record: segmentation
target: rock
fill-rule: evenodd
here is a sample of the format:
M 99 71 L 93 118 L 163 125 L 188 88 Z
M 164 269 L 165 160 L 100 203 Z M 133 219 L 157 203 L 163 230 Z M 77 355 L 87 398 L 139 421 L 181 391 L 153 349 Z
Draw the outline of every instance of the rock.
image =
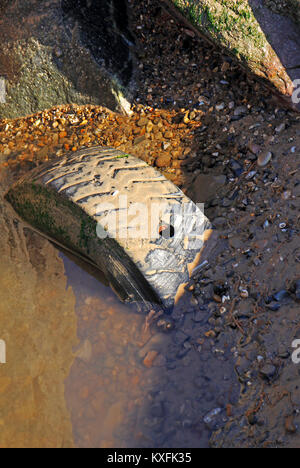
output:
M 169 142 L 163 142 L 162 145 L 162 147 L 164 151 L 168 149 L 171 145 Z
M 231 168 L 233 172 L 236 177 L 240 177 L 244 170 L 243 166 L 237 161 L 233 159 L 231 159 L 230 162 L 230 168 Z
M 293 193 L 289 190 L 284 192 L 283 193 L 281 197 L 283 200 L 287 200 L 291 198 L 292 194 Z
M 172 139 L 174 136 L 173 132 L 169 131 L 167 131 L 164 133 L 164 137 L 167 139 Z
M 216 104 L 216 109 L 217 111 L 221 111 L 225 109 L 225 103 L 223 102 L 221 103 L 217 105 Z
M 134 139 L 134 143 L 133 141 L 134 146 L 138 145 L 146 140 L 146 139 L 145 135 L 142 135 Z
M 158 157 L 156 161 L 156 165 L 158 168 L 169 167 L 171 163 L 171 157 L 167 155 L 163 155 Z
M 148 125 L 149 121 L 147 118 L 143 117 L 141 117 L 137 122 L 137 126 L 140 127 L 146 127 Z
M 226 218 L 222 217 L 218 217 L 213 220 L 214 227 L 215 226 L 217 228 L 222 228 L 227 222 Z
M 276 311 L 280 310 L 281 306 L 282 305 L 278 302 L 271 302 L 271 303 L 266 305 L 266 309 L 267 308 L 272 311 L 276 312 Z
M 232 248 L 236 250 L 240 249 L 244 247 L 244 245 L 242 241 L 239 237 L 233 237 L 229 239 L 229 244 Z
M 298 97 L 298 87 L 293 83 L 299 76 L 298 68 L 300 61 L 300 31 L 298 25 L 292 20 L 300 16 L 299 2 L 295 0 L 289 0 L 282 2 L 276 2 L 282 4 L 278 14 L 274 12 L 273 6 L 275 2 L 267 2 L 260 0 L 249 2 L 244 1 L 235 6 L 230 3 L 217 0 L 180 0 L 164 0 L 174 15 L 184 17 L 186 22 L 191 22 L 195 28 L 203 35 L 223 49 L 224 53 L 233 57 L 254 74 L 274 92 L 280 95 L 291 108 L 300 108 L 300 101 Z M 239 120 L 245 113 L 234 114 L 233 120 Z M 290 7 L 289 11 L 285 8 L 286 4 Z
M 255 155 L 256 155 L 261 151 L 261 147 L 258 145 L 252 142 L 251 141 L 248 145 L 248 149 Z
M 80 8 L 81 1 L 75 0 L 51 0 L 42 4 L 33 0 L 23 1 L 17 0 L 8 4 L 3 10 L 1 16 L 0 40 L 1 44 L 0 61 L 0 76 L 4 76 L 6 87 L 6 102 L 0 105 L 0 118 L 13 118 L 33 113 L 58 105 L 70 103 L 79 104 L 97 104 L 127 113 L 130 109 L 129 101 L 131 94 L 133 50 L 130 46 L 130 34 L 127 29 L 125 9 L 122 31 L 119 30 L 111 0 L 107 0 L 96 5 L 96 0 L 91 0 L 84 10 Z M 119 7 L 122 11 L 126 3 L 122 0 Z M 123 97 L 126 91 L 127 98 Z
M 290 296 L 289 292 L 287 290 L 283 290 L 273 295 L 273 299 L 274 297 L 275 301 L 280 302 L 284 299 L 289 298 Z
M 175 326 L 175 324 L 173 320 L 169 317 L 162 317 L 157 321 L 156 325 L 159 330 L 165 332 L 169 332 L 173 330 Z
M 261 370 L 260 368 L 260 375 L 264 378 L 268 380 L 272 379 L 276 374 L 277 370 L 275 366 L 270 364 L 266 364 Z
M 243 288 L 240 292 L 240 296 L 244 299 L 247 299 L 249 297 L 249 293 L 248 290 L 244 289 Z
M 237 117 L 243 116 L 246 115 L 248 110 L 246 106 L 241 106 L 237 107 L 234 111 L 234 116 Z
M 296 281 L 294 289 L 295 289 L 295 296 L 298 301 L 300 300 L 300 280 Z
M 257 161 L 258 166 L 260 167 L 264 167 L 268 165 L 268 164 L 271 160 L 273 155 L 272 152 L 268 151 L 269 152 L 265 152 L 260 155 Z
M 144 366 L 148 368 L 151 368 L 153 365 L 154 361 L 158 355 L 158 352 L 156 351 L 149 351 L 146 356 L 143 362 Z
M 294 434 L 297 432 L 297 426 L 295 425 L 293 415 L 289 416 L 288 415 L 285 419 L 285 429 L 287 433 Z
M 206 415 L 203 420 L 206 423 L 204 424 L 209 424 L 221 413 L 222 409 L 220 408 L 215 408 Z
M 275 128 L 276 133 L 281 133 L 286 127 L 285 123 L 283 123 L 281 124 Z

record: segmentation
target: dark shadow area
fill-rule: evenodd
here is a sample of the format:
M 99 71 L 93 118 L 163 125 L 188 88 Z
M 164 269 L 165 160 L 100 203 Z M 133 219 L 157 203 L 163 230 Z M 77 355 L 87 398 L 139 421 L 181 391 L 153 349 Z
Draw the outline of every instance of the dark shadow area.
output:
M 78 25 L 80 32 L 80 37 L 82 44 L 86 46 L 91 52 L 96 62 L 101 66 L 104 64 L 107 69 L 112 71 L 115 75 L 120 77 L 121 81 L 124 86 L 130 85 L 133 73 L 133 57 L 132 50 L 134 46 L 134 39 L 129 31 L 127 5 L 125 0 L 116 2 L 116 0 L 108 0 L 104 2 L 83 0 L 62 0 L 62 9 L 66 26 L 70 33 Z
M 295 80 L 300 78 L 300 25 L 295 22 L 288 16 L 274 12 L 266 7 L 264 0 L 249 0 L 249 4 L 253 11 L 254 15 L 257 20 L 269 43 L 272 47 L 286 71 L 292 82 Z M 270 74 L 272 71 L 270 68 Z

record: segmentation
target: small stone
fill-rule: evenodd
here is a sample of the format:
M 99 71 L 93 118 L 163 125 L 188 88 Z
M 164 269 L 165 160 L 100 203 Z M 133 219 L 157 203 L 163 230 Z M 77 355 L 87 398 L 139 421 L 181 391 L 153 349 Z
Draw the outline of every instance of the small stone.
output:
M 286 125 L 287 124 L 283 123 L 281 124 L 275 128 L 276 133 L 281 133 L 284 129 L 285 131 L 286 126 Z
M 248 146 L 248 149 L 255 155 L 256 155 L 261 151 L 261 147 L 258 145 L 252 142 L 250 142 Z
M 134 146 L 139 144 L 146 140 L 146 139 L 145 135 L 143 135 L 138 137 L 136 138 L 135 138 L 134 142 Z
M 170 166 L 171 162 L 171 157 L 167 155 L 161 155 L 163 156 L 159 156 L 156 161 L 156 166 L 160 168 L 166 167 Z
M 289 190 L 284 192 L 283 193 L 281 197 L 283 200 L 287 200 L 291 198 L 292 192 Z
M 213 298 L 215 302 L 220 303 L 222 303 L 222 299 L 219 295 L 215 294 L 214 294 Z
M 262 153 L 258 158 L 257 163 L 259 167 L 265 167 L 271 160 L 273 156 L 272 152 L 268 151 L 269 152 Z
M 242 289 L 240 293 L 240 296 L 245 299 L 247 299 L 249 297 L 249 293 L 246 289 Z
M 163 150 L 166 150 L 172 145 L 168 142 L 163 142 L 162 145 Z
M 217 416 L 221 413 L 222 409 L 220 408 L 215 408 L 206 415 L 203 420 L 205 424 L 210 424 L 216 416 Z
M 296 280 L 295 287 L 295 295 L 297 300 L 300 300 L 300 280 L 298 280 L 297 282 Z
M 290 354 L 288 350 L 282 345 L 281 345 L 278 350 L 278 356 L 283 359 L 285 359 L 289 358 Z
M 154 361 L 158 355 L 158 352 L 156 351 L 149 351 L 146 356 L 143 362 L 144 366 L 148 368 L 151 368 L 153 365 Z
M 279 310 L 280 310 L 281 306 L 280 302 L 271 302 L 271 303 L 266 305 L 266 309 L 267 308 L 272 311 L 275 312 Z
M 159 330 L 162 331 L 166 332 L 171 331 L 174 329 L 175 325 L 174 321 L 169 317 L 162 317 L 157 321 L 156 325 Z
M 273 298 L 278 302 L 282 301 L 282 300 L 290 297 L 289 292 L 286 290 L 282 290 L 277 293 L 273 295 Z
M 149 121 L 147 118 L 143 117 L 141 118 L 137 121 L 137 126 L 139 127 L 143 127 L 147 126 L 147 125 Z
M 54 52 L 55 56 L 58 58 L 62 57 L 63 53 L 61 49 L 59 47 L 55 47 Z
M 227 219 L 223 217 L 218 217 L 216 218 L 215 218 L 213 222 L 215 227 L 217 228 L 221 228 L 227 223 Z
M 183 119 L 183 122 L 187 125 L 190 121 L 188 117 L 188 115 L 185 115 Z
M 244 170 L 243 166 L 237 161 L 233 159 L 231 159 L 229 164 L 236 177 L 240 177 Z
M 243 116 L 247 114 L 247 107 L 245 106 L 240 106 L 236 108 L 234 112 L 234 116 L 237 117 Z
M 167 131 L 164 133 L 164 137 L 167 139 L 172 139 L 174 136 L 173 132 L 169 131 Z
M 198 302 L 197 298 L 196 298 L 193 296 L 190 301 L 190 304 L 193 306 L 198 306 Z
M 272 379 L 276 374 L 276 368 L 274 365 L 270 364 L 266 364 L 260 371 L 260 375 L 264 378 L 268 380 Z
M 206 331 L 205 336 L 208 338 L 216 338 L 216 334 L 214 330 L 211 330 L 207 332 Z
M 221 103 L 217 105 L 216 104 L 216 109 L 217 111 L 221 111 L 225 109 L 225 103 L 223 102 Z
M 286 432 L 290 433 L 291 434 L 295 434 L 297 432 L 297 428 L 294 422 L 293 414 L 285 418 L 285 428 Z

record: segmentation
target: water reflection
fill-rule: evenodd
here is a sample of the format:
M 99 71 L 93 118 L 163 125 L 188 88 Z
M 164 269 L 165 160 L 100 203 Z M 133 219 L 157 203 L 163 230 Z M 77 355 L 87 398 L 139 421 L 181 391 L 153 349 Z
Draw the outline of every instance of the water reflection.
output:
M 201 334 L 200 325 L 194 321 L 195 313 L 200 313 L 193 308 L 175 311 L 177 329 L 169 334 L 145 327 L 145 316 L 136 313 L 132 307 L 123 305 L 109 288 L 81 268 L 62 253 L 68 282 L 77 297 L 76 312 L 78 319 L 78 336 L 81 343 L 75 351 L 76 358 L 65 384 L 65 397 L 71 416 L 75 445 L 80 448 L 95 447 L 106 448 L 139 447 L 208 447 L 211 430 L 222 426 L 226 421 L 226 405 L 234 401 L 237 389 L 232 387 L 232 365 L 227 359 L 228 343 L 223 355 L 213 355 L 209 341 L 202 346 L 196 344 Z M 217 416 L 212 424 L 204 423 L 204 417 L 218 406 Z M 207 320 L 206 314 L 203 310 L 203 323 Z

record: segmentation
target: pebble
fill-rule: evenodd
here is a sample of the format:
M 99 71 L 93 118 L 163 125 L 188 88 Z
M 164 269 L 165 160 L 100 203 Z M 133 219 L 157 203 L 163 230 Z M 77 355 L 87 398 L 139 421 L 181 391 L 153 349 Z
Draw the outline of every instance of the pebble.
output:
M 259 167 L 264 167 L 268 165 L 268 164 L 271 160 L 273 156 L 272 152 L 268 151 L 261 154 L 258 158 L 257 163 Z
M 217 416 L 222 412 L 222 409 L 220 408 L 215 408 L 206 415 L 203 420 L 205 424 L 210 424 L 216 417 Z
M 300 280 L 298 280 L 297 282 L 296 280 L 295 287 L 295 291 L 296 299 L 299 300 L 300 300 Z
M 293 193 L 289 190 L 284 192 L 283 193 L 281 197 L 283 200 L 287 200 L 291 198 L 292 194 Z
M 225 103 L 223 102 L 221 103 L 217 105 L 216 104 L 216 109 L 217 111 L 221 111 L 225 109 Z
M 260 375 L 264 378 L 268 380 L 273 378 L 275 376 L 276 372 L 277 371 L 275 366 L 270 364 L 266 364 L 260 371 Z
M 158 320 L 156 324 L 157 328 L 161 331 L 167 332 L 172 331 L 175 327 L 175 325 L 174 320 L 173 320 L 169 317 L 163 317 Z
M 163 156 L 159 156 L 156 161 L 156 166 L 159 168 L 168 167 L 170 165 L 171 161 L 171 157 L 167 155 L 161 155 Z
M 258 171 L 251 171 L 247 174 L 246 178 L 247 180 L 251 180 L 252 179 L 256 176 L 257 172 Z
M 245 106 L 241 106 L 237 107 L 234 111 L 234 116 L 237 117 L 243 116 L 247 114 L 247 107 Z
M 146 356 L 143 362 L 144 366 L 148 368 L 151 368 L 153 365 L 154 361 L 158 355 L 158 352 L 156 351 L 149 351 Z
M 162 145 L 163 150 L 166 150 L 172 145 L 168 142 L 163 142 Z
M 240 293 L 240 296 L 245 299 L 247 299 L 249 297 L 249 293 L 246 289 L 242 289 Z
M 250 142 L 248 146 L 248 149 L 255 155 L 259 154 L 260 150 L 261 152 L 261 147 L 258 145 L 252 142 Z
M 290 433 L 291 434 L 295 434 L 297 431 L 297 426 L 295 425 L 293 415 L 292 415 L 285 417 L 285 428 L 286 432 Z
M 290 295 L 288 291 L 287 290 L 283 290 L 273 295 L 273 298 L 278 302 L 279 302 L 286 298 L 290 297 Z
M 281 306 L 282 305 L 278 302 L 271 302 L 271 303 L 266 305 L 266 309 L 267 308 L 272 311 L 275 312 L 279 310 L 280 310 Z
M 281 133 L 284 129 L 285 131 L 286 126 L 286 125 L 287 124 L 283 123 L 281 124 L 275 128 L 276 133 Z
M 137 122 L 137 126 L 139 127 L 143 127 L 147 126 L 147 125 L 149 121 L 147 118 L 143 117 L 141 117 Z

